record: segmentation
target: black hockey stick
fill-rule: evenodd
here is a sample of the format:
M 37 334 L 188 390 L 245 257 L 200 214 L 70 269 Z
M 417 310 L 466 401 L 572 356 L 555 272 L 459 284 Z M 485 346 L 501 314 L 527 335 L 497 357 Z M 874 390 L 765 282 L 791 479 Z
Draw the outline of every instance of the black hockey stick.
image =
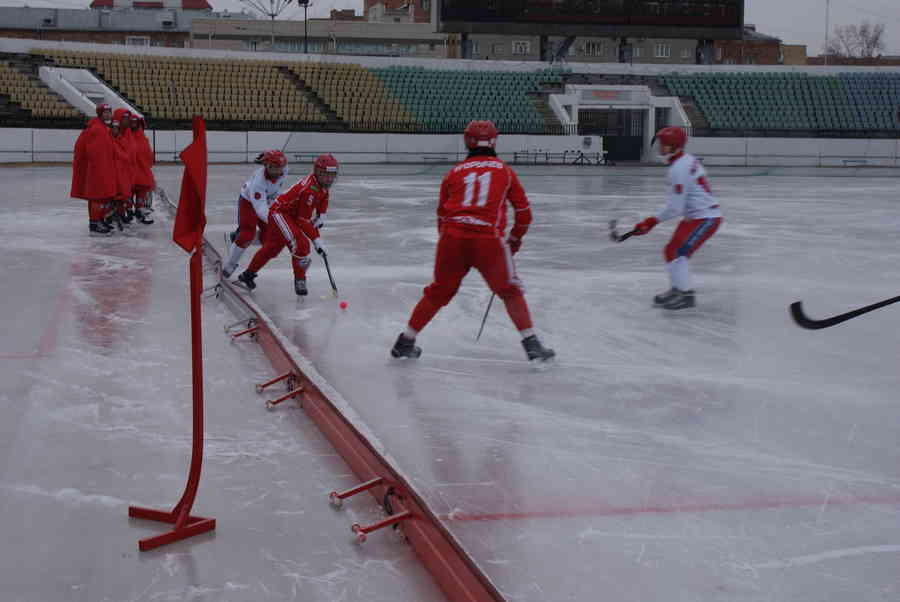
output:
M 790 312 L 797 325 L 803 328 L 812 330 L 827 328 L 880 308 L 900 301 L 900 296 L 898 296 L 876 303 L 842 314 L 821 320 L 814 320 L 805 315 L 803 310 L 801 301 L 795 302 L 790 305 Z
M 321 253 L 322 258 L 325 265 L 326 269 L 333 292 L 334 297 L 338 297 L 338 290 L 335 283 L 328 261 L 327 257 L 327 253 Z
M 623 234 L 619 234 L 617 231 L 617 220 L 610 220 L 609 224 L 610 234 L 610 238 L 615 242 L 623 242 L 636 233 L 637 229 L 633 229 Z
M 482 333 L 492 304 L 495 296 L 493 292 L 488 304 L 476 338 L 477 343 Z

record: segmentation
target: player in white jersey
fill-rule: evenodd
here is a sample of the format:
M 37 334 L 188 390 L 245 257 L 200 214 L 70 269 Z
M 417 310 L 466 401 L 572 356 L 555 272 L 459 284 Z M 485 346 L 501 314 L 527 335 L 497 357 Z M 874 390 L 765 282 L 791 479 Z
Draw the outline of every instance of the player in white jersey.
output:
M 227 279 L 234 272 L 245 249 L 250 245 L 259 229 L 261 239 L 268 222 L 269 207 L 274 203 L 287 176 L 287 158 L 280 150 L 267 150 L 258 156 L 255 162 L 263 165 L 254 172 L 253 176 L 242 185 L 238 201 L 238 231 L 229 235 L 231 241 L 225 261 L 222 266 L 222 276 Z
M 646 234 L 659 223 L 677 217 L 682 217 L 664 251 L 672 287 L 667 291 L 654 297 L 654 305 L 671 311 L 695 306 L 695 297 L 687 260 L 718 230 L 722 220 L 722 214 L 718 202 L 712 194 L 705 170 L 699 159 L 684 151 L 687 141 L 686 131 L 679 127 L 666 127 L 659 131 L 655 138 L 660 148 L 660 154 L 669 165 L 667 200 L 666 206 L 654 216 L 648 217 L 634 227 L 634 235 Z

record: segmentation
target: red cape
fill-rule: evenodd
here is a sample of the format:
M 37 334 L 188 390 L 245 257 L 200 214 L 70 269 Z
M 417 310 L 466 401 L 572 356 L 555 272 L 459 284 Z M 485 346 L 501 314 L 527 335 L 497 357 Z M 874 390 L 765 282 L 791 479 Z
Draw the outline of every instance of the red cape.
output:
M 114 142 L 108 128 L 99 118 L 93 118 L 77 139 L 74 150 L 72 179 L 70 197 L 88 200 L 103 200 L 113 198 L 116 190 L 113 151 Z
M 139 189 L 151 190 L 155 188 L 155 180 L 151 169 L 154 163 L 154 154 L 149 141 L 142 126 L 137 129 L 132 131 L 131 137 L 135 151 L 135 161 L 136 165 L 135 178 L 135 187 Z

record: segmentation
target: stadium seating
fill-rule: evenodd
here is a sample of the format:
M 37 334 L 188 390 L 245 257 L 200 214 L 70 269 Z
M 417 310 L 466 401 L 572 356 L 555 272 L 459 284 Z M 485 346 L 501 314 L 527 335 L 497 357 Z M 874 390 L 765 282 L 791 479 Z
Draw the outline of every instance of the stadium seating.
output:
M 527 94 L 539 90 L 539 83 L 559 83 L 562 75 L 557 71 L 523 72 L 440 70 L 414 66 L 394 66 L 372 70 L 384 83 L 385 87 L 413 113 L 425 132 L 461 131 L 471 119 L 489 119 L 494 121 L 502 132 L 511 133 L 543 132 L 547 126 Z
M 676 95 L 693 97 L 713 129 L 752 130 L 878 130 L 898 128 L 896 109 L 900 104 L 900 75 L 888 73 L 844 73 L 837 75 L 816 75 L 800 72 L 760 72 L 756 73 L 726 73 L 660 76 L 660 80 Z
M 295 74 L 303 86 L 317 94 L 330 109 L 335 112 L 337 118 L 345 123 L 354 131 L 369 131 L 387 128 L 396 131 L 416 131 L 416 121 L 409 111 L 394 97 L 388 92 L 380 79 L 367 69 L 355 64 L 304 62 L 288 64 L 288 68 Z
M 0 61 L 0 93 L 8 95 L 10 101 L 29 111 L 33 117 L 44 118 L 74 118 L 82 115 L 62 99 L 52 94 L 43 83 L 20 72 L 4 61 Z
M 47 50 L 41 52 L 62 66 L 91 68 L 149 117 L 167 120 L 187 120 L 197 113 L 212 121 L 290 121 L 312 123 L 325 122 L 325 115 L 298 90 L 289 79 L 277 70 L 275 63 L 253 60 L 243 61 L 103 53 L 71 52 Z

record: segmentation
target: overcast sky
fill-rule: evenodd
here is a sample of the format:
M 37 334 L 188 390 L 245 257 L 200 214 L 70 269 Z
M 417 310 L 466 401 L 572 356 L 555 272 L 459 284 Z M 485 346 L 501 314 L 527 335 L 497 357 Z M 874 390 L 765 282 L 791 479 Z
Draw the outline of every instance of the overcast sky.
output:
M 745 21 L 757 25 L 758 31 L 779 37 L 786 43 L 805 44 L 809 55 L 819 54 L 824 44 L 828 0 L 745 0 L 746 12 Z M 900 0 L 831 0 L 829 13 L 831 30 L 837 25 L 858 24 L 865 20 L 875 23 L 884 23 L 886 27 L 886 54 L 900 55 Z M 310 17 L 327 17 L 332 9 L 354 8 L 361 15 L 363 0 L 313 0 L 308 12 Z M 0 0 L 0 5 L 76 8 L 87 7 L 91 0 Z M 238 12 L 247 6 L 239 0 L 208 0 L 216 10 L 226 10 Z M 282 15 L 287 18 L 302 19 L 303 11 L 292 4 Z M 258 0 L 267 6 L 270 0 Z

